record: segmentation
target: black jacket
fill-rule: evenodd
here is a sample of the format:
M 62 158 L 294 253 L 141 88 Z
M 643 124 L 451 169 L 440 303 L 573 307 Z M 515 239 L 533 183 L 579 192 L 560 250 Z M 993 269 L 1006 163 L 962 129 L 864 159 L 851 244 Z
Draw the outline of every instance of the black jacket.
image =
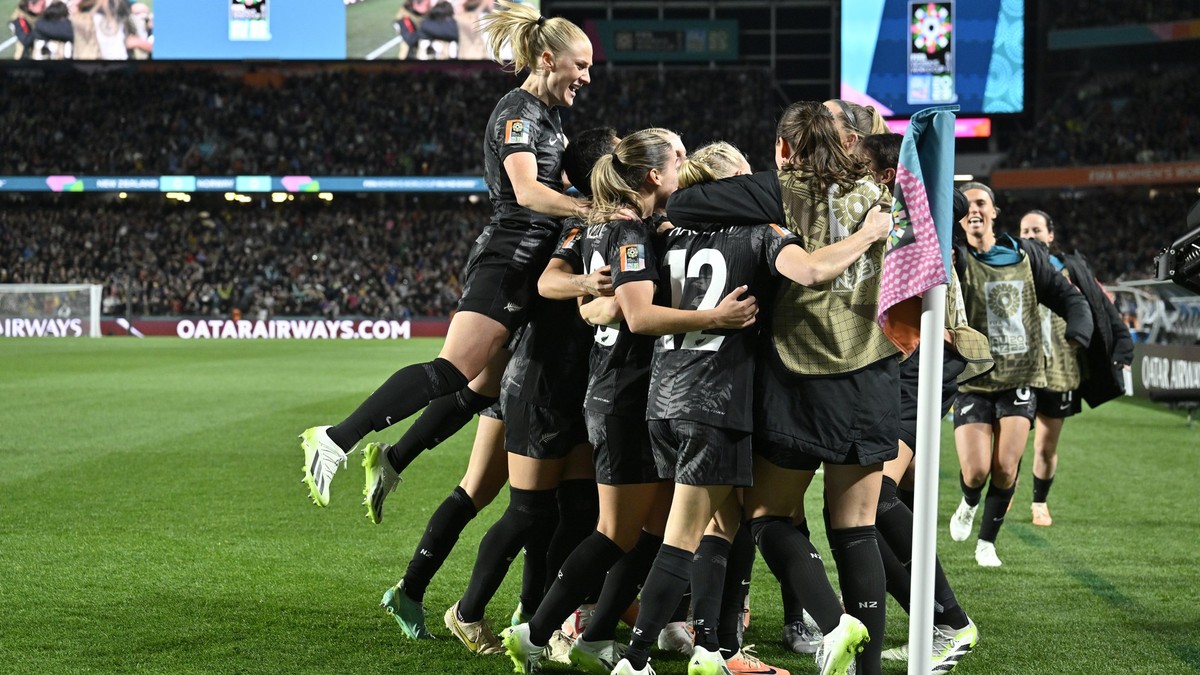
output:
M 1093 408 L 1124 394 L 1124 367 L 1132 363 L 1133 355 L 1133 344 L 1131 336 L 1118 311 L 1097 281 L 1083 254 L 1076 251 L 1062 255 L 1064 266 L 1071 280 L 1084 296 L 1091 311 L 1095 327 L 1092 340 L 1085 357 L 1086 369 L 1079 390 L 1081 397 Z

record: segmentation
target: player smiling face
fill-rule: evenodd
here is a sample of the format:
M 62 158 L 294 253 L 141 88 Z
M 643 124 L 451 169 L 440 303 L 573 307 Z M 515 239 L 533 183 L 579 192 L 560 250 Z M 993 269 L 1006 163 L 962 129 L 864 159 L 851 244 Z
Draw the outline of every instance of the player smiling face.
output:
M 591 43 L 587 39 L 574 42 L 571 47 L 555 56 L 548 54 L 543 55 L 544 62 L 550 62 L 547 72 L 546 90 L 552 105 L 572 106 L 579 89 L 590 82 L 590 70 L 593 54 Z
M 968 189 L 963 192 L 969 203 L 968 215 L 959 222 L 966 234 L 972 236 L 982 236 L 987 232 L 991 231 L 997 211 L 988 192 L 981 189 Z

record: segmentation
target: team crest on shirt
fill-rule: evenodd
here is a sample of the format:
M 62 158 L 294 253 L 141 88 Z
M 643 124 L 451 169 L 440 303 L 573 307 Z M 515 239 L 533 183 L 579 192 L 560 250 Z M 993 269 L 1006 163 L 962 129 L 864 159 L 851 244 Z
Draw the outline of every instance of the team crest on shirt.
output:
M 523 119 L 514 119 L 506 121 L 504 144 L 528 144 L 530 141 L 530 122 Z
M 625 272 L 639 271 L 644 270 L 646 266 L 644 245 L 640 244 L 624 245 L 620 249 L 621 270 Z

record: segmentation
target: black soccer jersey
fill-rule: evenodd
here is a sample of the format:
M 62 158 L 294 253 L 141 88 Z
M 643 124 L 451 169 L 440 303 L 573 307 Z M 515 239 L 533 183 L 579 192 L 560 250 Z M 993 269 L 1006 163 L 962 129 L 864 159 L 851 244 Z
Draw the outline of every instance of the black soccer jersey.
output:
M 533 250 L 544 250 L 543 242 L 556 240 L 560 230 L 555 219 L 519 205 L 503 163 L 509 155 L 520 152 L 534 153 L 537 161 L 537 181 L 559 193 L 563 189 L 561 159 L 566 145 L 558 110 L 547 106 L 529 92 L 516 88 L 500 99 L 489 118 L 484 145 L 484 160 L 485 176 L 494 213 L 489 229 L 488 249 L 522 264 Z
M 654 337 L 633 334 L 623 321 L 617 326 L 595 326 L 590 357 L 589 380 L 585 402 L 586 409 L 605 414 L 644 418 L 649 384 L 649 375 Z M 607 224 L 590 226 L 578 242 L 578 259 L 582 261 L 584 274 L 611 264 L 614 289 L 624 283 L 642 280 L 658 281 L 658 266 L 652 243 L 653 231 L 643 221 L 614 221 Z M 565 257 L 561 248 L 558 257 Z
M 587 384 L 589 363 L 588 356 L 592 341 L 592 335 L 587 324 L 581 319 L 575 300 L 551 300 L 537 297 L 524 334 L 505 371 L 502 387 L 505 396 L 516 396 L 533 405 L 561 410 L 580 410 Z M 582 231 L 579 221 L 572 219 L 565 219 L 560 244 L 569 247 Z
M 734 430 L 752 431 L 754 359 L 758 331 L 763 318 L 760 313 L 759 322 L 747 329 L 693 332 L 660 337 L 655 344 L 647 414 L 649 420 L 685 419 Z M 676 228 L 665 234 L 660 246 L 660 275 L 671 291 L 666 304 L 679 309 L 692 310 L 711 309 L 738 286 L 746 285 L 761 307 L 769 304 L 768 296 L 776 285 L 776 258 L 787 244 L 801 244 L 799 237 L 773 224 L 744 227 L 730 227 L 708 232 Z

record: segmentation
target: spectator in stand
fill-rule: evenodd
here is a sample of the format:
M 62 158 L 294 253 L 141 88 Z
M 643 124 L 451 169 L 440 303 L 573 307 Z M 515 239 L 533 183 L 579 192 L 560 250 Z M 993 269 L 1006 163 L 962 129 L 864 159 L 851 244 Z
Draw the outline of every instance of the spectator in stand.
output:
M 33 30 L 34 26 L 45 8 L 47 0 L 21 0 L 9 19 L 9 28 L 17 42 L 14 47 L 14 59 L 18 60 L 31 58 L 32 54 L 30 50 L 34 41 Z

